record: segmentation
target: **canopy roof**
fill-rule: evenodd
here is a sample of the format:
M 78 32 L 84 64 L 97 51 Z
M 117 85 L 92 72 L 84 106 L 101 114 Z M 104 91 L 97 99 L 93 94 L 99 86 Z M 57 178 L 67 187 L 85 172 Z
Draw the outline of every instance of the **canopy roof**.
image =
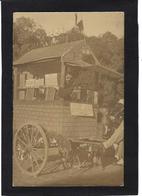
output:
M 76 46 L 76 45 L 81 44 L 85 41 L 84 40 L 80 40 L 78 41 L 68 42 L 66 43 L 54 45 L 42 48 L 34 49 L 29 52 L 25 54 L 13 63 L 13 65 L 20 65 L 32 62 L 34 62 L 45 59 L 61 57 L 65 53 L 69 50 Z
M 92 67 L 93 65 L 86 62 L 82 60 L 77 60 L 73 61 L 69 61 L 64 63 L 71 66 L 76 66 L 84 68 L 88 67 Z
M 13 65 L 16 66 L 32 63 L 37 63 L 43 61 L 55 59 L 63 56 L 70 52 L 71 50 L 76 48 L 77 52 L 78 50 L 78 46 L 83 46 L 84 44 L 86 45 L 85 41 L 84 40 L 80 40 L 78 41 L 68 42 L 66 43 L 54 45 L 42 48 L 34 49 L 24 55 L 14 62 Z M 118 78 L 120 77 L 121 79 L 123 76 L 123 74 L 119 73 L 116 71 L 112 69 L 102 66 L 99 62 L 95 55 L 91 52 L 94 60 L 94 64 L 90 64 L 80 59 L 72 60 L 70 59 L 66 60 L 64 58 L 64 63 L 71 66 L 78 66 L 84 68 L 86 67 L 95 69 L 102 72 L 108 73 L 112 76 Z
M 109 74 L 113 77 L 118 78 L 123 78 L 123 74 L 120 73 L 110 68 L 108 68 L 99 64 L 100 65 L 96 64 L 98 65 L 94 65 L 84 62 L 86 61 L 80 60 L 76 61 L 72 61 L 66 62 L 64 63 L 71 66 L 77 66 L 79 67 L 92 69 L 92 71 L 96 70 L 96 71 L 100 72 L 99 71 Z

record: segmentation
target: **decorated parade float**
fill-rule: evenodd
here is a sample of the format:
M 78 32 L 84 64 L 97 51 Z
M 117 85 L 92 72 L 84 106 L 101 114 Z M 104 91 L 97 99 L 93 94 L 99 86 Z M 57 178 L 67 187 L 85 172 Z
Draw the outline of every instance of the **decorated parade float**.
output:
M 88 153 L 93 154 L 98 144 L 104 140 L 103 135 L 103 129 L 100 125 L 99 114 L 105 107 L 109 108 L 112 103 L 115 102 L 116 94 L 116 86 L 118 82 L 123 76 L 119 73 L 101 65 L 84 40 L 80 40 L 61 44 L 53 45 L 43 48 L 34 49 L 24 55 L 13 63 L 13 97 L 13 116 L 14 158 L 20 170 L 28 175 L 36 176 L 43 171 L 50 161 L 50 157 L 57 155 L 62 161 L 64 168 L 72 167 L 73 164 L 77 162 L 74 157 L 77 157 L 78 148 L 83 148 Z

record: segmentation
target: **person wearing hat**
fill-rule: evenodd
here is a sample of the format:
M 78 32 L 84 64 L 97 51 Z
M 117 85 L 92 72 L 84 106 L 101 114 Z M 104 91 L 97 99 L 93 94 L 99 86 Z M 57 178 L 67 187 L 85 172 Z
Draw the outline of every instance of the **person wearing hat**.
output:
M 122 165 L 123 165 L 124 153 L 124 121 L 122 118 L 121 121 L 119 125 L 115 130 L 113 134 L 112 134 L 110 138 L 103 142 L 101 146 L 101 156 L 102 160 L 104 157 L 102 156 L 107 156 L 107 152 L 110 156 L 111 153 L 109 152 L 112 152 L 112 156 L 114 156 L 114 159 L 117 164 Z M 124 99 L 121 99 L 118 101 L 119 105 L 120 103 L 123 109 L 124 107 Z
M 119 99 L 119 100 L 116 105 L 114 109 L 114 111 L 113 109 L 110 113 L 110 117 L 109 117 L 113 124 L 113 127 L 116 129 L 119 125 L 122 120 L 123 120 L 124 116 L 124 99 Z
M 110 112 L 108 109 L 107 119 L 106 123 L 107 129 L 103 136 L 104 139 L 107 139 L 111 137 L 111 136 L 120 124 L 121 120 L 122 121 L 124 117 L 124 100 L 122 99 L 118 99 L 120 100 L 116 103 L 114 108 L 112 109 L 110 109 Z

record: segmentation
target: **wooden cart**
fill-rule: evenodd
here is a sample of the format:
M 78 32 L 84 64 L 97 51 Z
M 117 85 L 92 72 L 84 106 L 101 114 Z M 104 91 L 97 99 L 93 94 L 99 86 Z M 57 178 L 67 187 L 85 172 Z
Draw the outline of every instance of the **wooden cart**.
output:
M 44 78 L 45 74 L 57 74 L 57 81 L 59 85 L 59 88 L 64 89 L 66 82 L 66 73 L 67 67 L 72 67 L 76 70 L 77 69 L 87 70 L 93 67 L 93 71 L 95 75 L 94 83 L 98 81 L 102 73 L 105 74 L 117 81 L 118 79 L 122 77 L 119 73 L 108 69 L 100 65 L 98 61 L 84 41 L 78 41 L 72 42 L 33 50 L 29 52 L 16 61 L 14 63 L 13 67 L 14 89 L 13 114 L 13 136 L 14 141 L 13 146 L 14 156 L 14 160 L 17 164 L 18 168 L 24 173 L 28 175 L 35 176 L 42 172 L 47 164 L 48 166 L 49 158 L 56 155 L 62 159 L 65 167 L 68 167 L 67 163 L 72 164 L 69 154 L 76 150 L 79 145 L 85 144 L 89 146 L 89 147 L 102 141 L 102 131 L 98 128 L 97 117 L 98 107 L 97 103 L 94 105 L 92 104 L 93 115 L 80 116 L 72 115 L 70 101 L 66 101 L 57 95 L 58 98 L 54 100 L 46 99 L 37 99 L 33 93 L 39 86 L 35 88 L 33 84 L 25 84 L 26 80 L 32 83 L 35 76 L 39 78 L 41 83 L 42 82 L 41 78 Z M 45 84 L 40 87 L 46 91 L 50 89 Z M 85 61 L 85 57 L 90 58 L 92 64 Z M 26 78 L 30 76 L 30 80 Z M 91 104 L 85 103 L 87 105 Z

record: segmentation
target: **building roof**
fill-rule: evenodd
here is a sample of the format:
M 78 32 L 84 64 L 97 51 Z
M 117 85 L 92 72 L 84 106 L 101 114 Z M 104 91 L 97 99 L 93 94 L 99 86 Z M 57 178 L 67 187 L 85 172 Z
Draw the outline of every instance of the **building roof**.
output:
M 34 49 L 29 52 L 25 54 L 13 63 L 13 65 L 21 65 L 33 62 L 38 62 L 44 60 L 61 57 L 73 48 L 86 42 L 83 41 L 85 40 L 80 40 L 78 41 L 68 42 L 66 43 L 54 45 L 42 48 Z M 124 75 L 117 72 L 116 71 L 109 68 L 105 67 L 100 64 L 98 60 L 92 52 L 92 54 L 94 59 L 96 63 L 94 65 L 90 64 L 87 63 L 81 60 L 69 61 L 65 61 L 65 64 L 72 65 L 70 66 L 88 67 L 93 67 L 99 70 L 103 70 L 110 73 L 114 76 L 122 78 L 121 77 Z
M 125 76 L 123 74 L 118 72 L 113 69 L 100 65 L 94 66 L 95 69 L 98 69 L 98 72 L 100 70 L 110 74 L 112 76 L 116 78 L 122 78 Z
M 76 66 L 84 68 L 88 67 L 92 67 L 93 65 L 86 62 L 82 60 L 76 60 L 74 61 L 70 61 L 66 62 L 65 60 L 65 64 L 72 66 Z
M 69 50 L 79 44 L 81 44 L 85 41 L 84 40 L 80 40 L 78 41 L 68 42 L 66 43 L 54 45 L 42 48 L 34 49 L 29 52 L 25 54 L 13 63 L 15 65 L 19 65 L 37 61 L 50 58 L 55 58 L 60 57 Z

